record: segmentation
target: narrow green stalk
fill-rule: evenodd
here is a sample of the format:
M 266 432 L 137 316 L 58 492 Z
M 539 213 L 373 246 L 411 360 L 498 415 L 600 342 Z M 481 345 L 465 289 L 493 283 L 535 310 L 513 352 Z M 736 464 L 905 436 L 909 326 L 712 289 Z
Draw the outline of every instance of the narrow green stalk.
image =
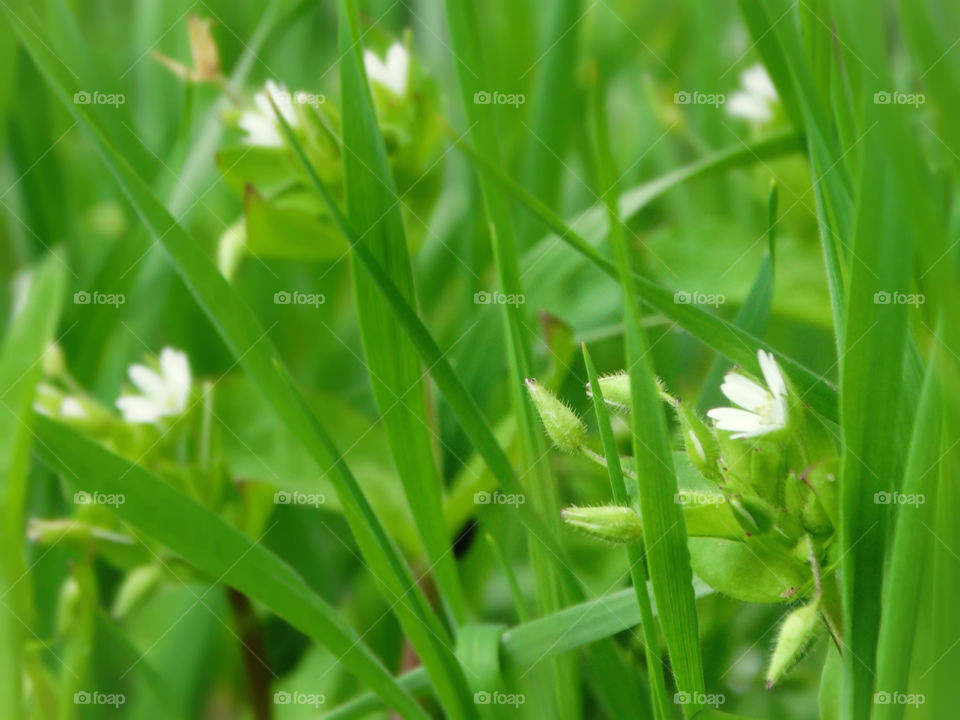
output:
M 646 660 L 652 691 L 654 718 L 669 718 L 668 699 L 659 647 L 659 640 L 654 620 L 647 582 L 642 542 L 628 544 L 626 549 L 629 565 L 629 570 L 640 613 Z M 604 403 L 601 387 L 595 367 L 585 344 L 582 348 L 587 375 L 592 390 L 594 409 L 597 420 L 613 497 L 616 504 L 625 506 L 630 504 L 611 423 L 607 408 Z
M 651 580 L 658 606 L 661 610 L 660 621 L 670 655 L 677 688 L 691 694 L 695 701 L 683 706 L 684 717 L 692 717 L 701 707 L 697 700 L 705 692 L 698 633 L 698 626 L 685 524 L 681 510 L 675 501 L 678 487 L 660 394 L 643 330 L 626 234 L 617 210 L 618 191 L 607 131 L 607 121 L 603 95 L 598 82 L 593 88 L 592 117 L 599 179 L 610 222 L 611 237 L 624 299 L 624 325 L 632 404 L 631 421 L 633 451 L 637 469 L 638 487 L 634 506 L 641 517 Z

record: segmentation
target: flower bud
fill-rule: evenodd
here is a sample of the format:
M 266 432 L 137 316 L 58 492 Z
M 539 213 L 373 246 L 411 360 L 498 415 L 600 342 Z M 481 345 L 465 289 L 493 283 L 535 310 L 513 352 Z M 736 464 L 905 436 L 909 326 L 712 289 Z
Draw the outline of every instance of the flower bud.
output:
M 775 508 L 765 501 L 758 497 L 749 495 L 729 496 L 728 501 L 737 520 L 746 531 L 752 535 L 765 533 L 773 526 L 777 513 Z
M 615 543 L 627 543 L 642 539 L 642 526 L 640 517 L 636 511 L 629 507 L 613 505 L 609 506 L 585 507 L 571 507 L 561 510 L 562 519 L 568 524 L 596 538 Z
M 683 402 L 678 402 L 676 406 L 677 414 L 681 427 L 686 453 L 692 464 L 704 477 L 715 482 L 721 482 L 722 478 L 718 466 L 719 454 L 719 446 L 715 436 L 695 412 Z
M 535 379 L 526 379 L 526 385 L 543 424 L 547 434 L 557 447 L 566 452 L 576 453 L 585 445 L 587 434 L 587 428 L 572 410 L 551 392 L 537 383 Z
M 801 659 L 815 636 L 818 625 L 818 602 L 815 600 L 809 604 L 798 608 L 790 613 L 782 623 L 766 677 L 765 685 L 768 690 L 788 671 Z
M 56 342 L 51 342 L 47 347 L 43 355 L 42 364 L 43 372 L 45 376 L 53 378 L 61 376 L 65 371 L 66 367 L 66 363 L 62 349 Z
M 624 413 L 630 412 L 632 404 L 630 378 L 626 370 L 600 377 L 598 381 L 605 404 L 614 411 Z M 675 406 L 679 402 L 668 393 L 662 380 L 658 376 L 655 380 L 661 398 L 666 402 Z M 588 397 L 592 397 L 592 387 L 587 382 L 586 389 Z

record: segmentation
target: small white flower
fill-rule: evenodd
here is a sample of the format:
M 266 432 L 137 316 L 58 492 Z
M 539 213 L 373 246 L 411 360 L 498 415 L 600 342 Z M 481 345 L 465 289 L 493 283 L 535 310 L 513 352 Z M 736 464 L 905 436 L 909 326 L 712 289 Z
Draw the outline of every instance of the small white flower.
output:
M 88 417 L 87 413 L 79 401 L 75 397 L 69 396 L 65 396 L 62 400 L 60 406 L 60 414 L 62 418 L 79 419 L 84 419 Z
M 74 396 L 62 394 L 60 390 L 45 382 L 37 383 L 33 408 L 37 413 L 50 417 L 58 417 L 62 419 L 72 419 L 81 420 L 90 417 L 78 398 Z
M 706 414 L 715 421 L 717 429 L 736 433 L 732 438 L 751 438 L 771 433 L 786 427 L 788 415 L 786 383 L 774 357 L 760 349 L 758 359 L 767 388 L 736 372 L 726 374 L 721 390 L 728 399 L 740 408 L 713 408 Z
M 403 95 L 406 88 L 409 71 L 410 57 L 406 48 L 400 42 L 394 42 L 389 48 L 383 61 L 373 52 L 369 50 L 364 51 L 364 64 L 368 78 L 371 82 L 375 82 L 387 88 L 398 95 Z
M 131 381 L 143 393 L 139 395 L 123 395 L 117 399 L 116 406 L 122 413 L 125 421 L 133 423 L 152 423 L 162 417 L 180 415 L 186 408 L 191 385 L 191 373 L 187 357 L 185 353 L 166 347 L 161 352 L 159 358 L 160 373 L 140 364 L 131 365 L 128 372 Z
M 283 147 L 283 142 L 269 98 L 272 98 L 284 119 L 293 127 L 297 125 L 297 117 L 293 107 L 291 95 L 283 84 L 278 84 L 271 80 L 267 80 L 263 91 L 256 93 L 253 98 L 255 109 L 243 112 L 237 124 L 248 134 L 244 140 L 247 144 L 265 147 Z
M 731 95 L 726 104 L 726 110 L 729 115 L 743 118 L 758 123 L 766 123 L 773 119 L 772 105 L 779 99 L 775 88 L 765 68 L 759 64 L 755 64 L 744 71 L 740 77 L 743 89 L 735 92 Z

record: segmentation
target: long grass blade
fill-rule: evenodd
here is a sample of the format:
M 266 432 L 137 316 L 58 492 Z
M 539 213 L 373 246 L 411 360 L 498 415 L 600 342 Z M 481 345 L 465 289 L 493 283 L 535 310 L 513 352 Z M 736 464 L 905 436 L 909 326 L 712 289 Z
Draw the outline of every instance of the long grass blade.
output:
M 60 474 L 77 490 L 123 496 L 124 502 L 116 505 L 116 514 L 132 526 L 161 542 L 216 582 L 222 582 L 258 601 L 317 642 L 329 648 L 360 678 L 381 694 L 391 706 L 408 716 L 423 719 L 429 717 L 394 680 L 382 664 L 337 611 L 316 594 L 296 572 L 264 546 L 262 539 L 251 540 L 213 513 L 139 466 L 121 458 L 56 421 L 41 417 L 37 419 L 38 451 L 44 462 Z
M 376 404 L 383 418 L 393 457 L 441 596 L 455 622 L 462 623 L 466 620 L 466 604 L 442 514 L 442 485 L 434 458 L 421 363 L 413 346 L 365 270 L 354 265 L 354 281 L 364 354 Z M 341 82 L 344 95 L 341 118 L 344 180 L 348 216 L 362 243 L 376 259 L 411 307 L 415 307 L 414 284 L 400 206 L 365 75 L 355 2 L 345 0 L 340 7 L 339 33 Z
M 13 319 L 0 350 L 0 519 L 0 616 L 0 710 L 5 717 L 17 718 L 26 716 L 22 707 L 24 644 L 33 610 L 31 584 L 23 580 L 28 571 L 25 544 L 25 517 L 30 454 L 34 439 L 32 427 L 32 407 L 36 382 L 41 374 L 43 356 L 54 335 L 66 284 L 66 270 L 62 259 L 51 254 L 42 262 L 31 280 L 19 312 Z
M 618 214 L 616 201 L 618 190 L 608 136 L 606 111 L 601 93 L 595 90 L 593 119 L 599 179 L 603 187 L 601 192 L 610 218 L 611 239 L 616 257 L 624 304 L 624 328 L 627 366 L 630 379 L 632 444 L 636 470 L 637 493 L 633 502 L 642 519 L 644 544 L 652 586 L 660 611 L 660 625 L 666 640 L 677 688 L 698 698 L 705 688 L 699 642 L 698 624 L 686 530 L 680 506 L 675 502 L 678 486 L 662 403 L 643 328 L 626 234 Z M 683 706 L 685 718 L 692 716 L 700 707 L 696 701 Z

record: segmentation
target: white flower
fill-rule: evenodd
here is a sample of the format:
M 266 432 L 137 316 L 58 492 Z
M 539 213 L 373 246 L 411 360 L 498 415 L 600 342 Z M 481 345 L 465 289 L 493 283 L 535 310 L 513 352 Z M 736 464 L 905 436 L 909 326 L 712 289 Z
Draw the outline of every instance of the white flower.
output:
M 65 395 L 52 385 L 42 382 L 36 385 L 36 395 L 33 407 L 37 413 L 47 416 L 53 416 L 65 419 L 75 419 L 79 420 L 86 419 L 89 415 L 78 398 L 70 395 Z
M 742 118 L 759 123 L 769 122 L 773 117 L 772 105 L 778 100 L 777 92 L 765 68 L 759 64 L 755 64 L 744 71 L 740 77 L 743 89 L 735 92 L 731 95 L 726 104 L 726 111 L 729 115 Z
M 293 107 L 291 95 L 283 84 L 278 84 L 271 80 L 267 80 L 263 91 L 256 93 L 253 98 L 255 109 L 243 113 L 238 122 L 239 127 L 246 131 L 247 136 L 244 140 L 247 144 L 265 147 L 283 147 L 283 139 L 279 131 L 275 115 L 268 98 L 273 100 L 284 119 L 292 127 L 297 125 L 297 117 Z
M 133 423 L 152 423 L 162 417 L 180 415 L 186 408 L 191 385 L 191 373 L 187 357 L 185 353 L 166 347 L 161 352 L 159 358 L 159 373 L 143 365 L 137 364 L 131 365 L 128 372 L 131 381 L 143 393 L 139 395 L 123 395 L 117 399 L 116 406 L 122 413 L 125 421 Z
M 410 57 L 406 48 L 400 42 L 394 42 L 389 48 L 383 61 L 373 52 L 369 50 L 364 50 L 364 64 L 368 78 L 371 82 L 375 82 L 387 88 L 398 95 L 403 95 L 406 88 L 409 71 Z
M 712 409 L 706 414 L 716 421 L 716 428 L 735 433 L 732 438 L 751 438 L 777 431 L 786 426 L 788 413 L 786 384 L 778 364 L 772 355 L 760 350 L 757 355 L 767 388 L 736 372 L 726 374 L 721 390 L 728 399 L 742 409 L 724 407 Z

